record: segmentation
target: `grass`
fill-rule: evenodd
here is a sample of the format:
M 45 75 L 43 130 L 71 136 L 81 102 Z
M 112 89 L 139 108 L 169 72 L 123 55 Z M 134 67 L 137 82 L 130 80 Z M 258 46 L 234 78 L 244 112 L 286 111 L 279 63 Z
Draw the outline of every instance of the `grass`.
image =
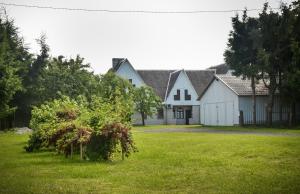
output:
M 76 159 L 71 160 L 47 151 L 28 154 L 22 148 L 28 139 L 28 135 L 18 135 L 11 133 L 0 133 L 0 193 L 168 193 L 280 193 L 300 193 L 300 136 L 267 136 L 232 134 L 188 133 L 150 133 L 136 132 L 142 127 L 134 128 L 134 136 L 139 152 L 132 155 L 124 161 L 118 160 L 111 162 L 89 162 Z

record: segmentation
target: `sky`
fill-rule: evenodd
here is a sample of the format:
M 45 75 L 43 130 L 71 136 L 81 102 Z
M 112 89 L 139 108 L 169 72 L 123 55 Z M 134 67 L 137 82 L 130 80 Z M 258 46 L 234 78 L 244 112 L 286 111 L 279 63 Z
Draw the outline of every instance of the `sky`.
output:
M 226 48 L 231 27 L 231 19 L 238 12 L 222 13 L 171 14 L 116 13 L 88 12 L 44 9 L 4 6 L 9 16 L 14 18 L 16 24 L 27 45 L 33 53 L 38 53 L 39 48 L 35 41 L 42 33 L 46 34 L 51 56 L 65 55 L 67 58 L 74 57 L 78 54 L 85 58 L 85 62 L 90 64 L 94 73 L 105 73 L 112 65 L 112 58 L 127 58 L 136 69 L 205 69 L 212 66 L 224 63 L 223 53 Z M 229 10 L 262 8 L 264 1 L 260 0 L 83 0 L 0 0 L 3 3 L 11 3 L 44 6 L 76 8 L 122 10 L 180 11 L 211 10 Z M 280 0 L 269 0 L 270 7 L 279 8 Z M 249 12 L 249 16 L 258 16 L 258 11 Z M 283 2 L 291 3 L 287 0 Z

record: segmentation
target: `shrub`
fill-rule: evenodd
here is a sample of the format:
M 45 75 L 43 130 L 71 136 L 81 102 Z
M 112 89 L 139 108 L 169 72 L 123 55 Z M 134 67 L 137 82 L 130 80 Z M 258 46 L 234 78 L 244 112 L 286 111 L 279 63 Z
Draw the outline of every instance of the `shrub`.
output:
M 132 151 L 136 151 L 130 131 L 132 123 L 128 122 L 128 117 L 130 117 L 131 111 L 126 112 L 125 107 L 129 107 L 127 103 L 117 96 L 115 97 L 115 101 L 110 102 L 106 101 L 99 97 L 93 97 L 91 103 L 88 104 L 82 97 L 79 102 L 63 95 L 61 98 L 44 104 L 39 107 L 34 107 L 32 113 L 31 126 L 34 130 L 25 148 L 28 153 L 41 148 L 55 147 L 58 153 L 65 154 L 65 156 L 73 156 L 74 150 L 80 150 L 81 159 L 85 155 L 91 160 L 108 160 L 112 159 L 113 153 L 122 153 L 122 159 L 129 156 Z
M 101 130 L 101 134 L 93 133 L 89 143 L 87 145 L 87 157 L 91 160 L 97 160 L 101 159 L 106 160 L 110 160 L 112 159 L 113 153 L 122 153 L 122 158 L 123 160 L 125 156 L 128 157 L 132 151 L 137 151 L 137 150 L 133 142 L 132 136 L 130 131 L 130 127 L 126 125 L 119 123 L 109 123 L 111 124 L 106 124 Z

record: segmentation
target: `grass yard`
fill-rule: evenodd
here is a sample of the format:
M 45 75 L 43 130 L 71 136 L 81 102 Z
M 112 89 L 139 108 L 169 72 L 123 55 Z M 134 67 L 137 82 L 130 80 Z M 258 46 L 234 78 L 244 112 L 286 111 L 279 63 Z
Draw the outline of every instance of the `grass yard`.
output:
M 11 133 L 0 133 L 0 193 L 165 193 L 169 192 L 176 193 L 291 193 L 300 193 L 300 136 L 276 136 L 245 134 L 183 133 L 146 133 L 141 131 L 142 127 L 138 127 L 133 130 L 135 140 L 139 151 L 124 161 L 105 162 L 101 163 L 67 159 L 52 152 L 45 151 L 37 153 L 25 153 L 23 147 L 28 139 L 28 135 L 18 135 Z M 300 134 L 299 130 L 284 131 L 288 134 Z M 234 128 L 223 128 L 223 130 L 234 130 Z M 152 128 L 161 128 L 160 125 Z M 258 131 L 267 129 L 254 129 Z M 195 128 L 200 126 L 190 126 Z

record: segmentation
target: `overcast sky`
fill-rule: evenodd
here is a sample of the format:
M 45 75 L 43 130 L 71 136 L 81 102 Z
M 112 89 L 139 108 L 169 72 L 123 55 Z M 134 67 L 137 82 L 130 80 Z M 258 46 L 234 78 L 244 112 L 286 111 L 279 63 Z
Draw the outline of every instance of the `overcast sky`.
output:
M 236 13 L 209 13 L 187 14 L 153 14 L 131 13 L 112 13 L 90 12 L 55 10 L 6 6 L 9 15 L 14 18 L 19 29 L 29 47 L 36 53 L 38 49 L 35 39 L 39 37 L 41 33 L 45 33 L 53 56 L 63 55 L 69 57 L 74 57 L 78 54 L 86 59 L 86 62 L 90 63 L 96 73 L 105 73 L 111 66 L 111 60 L 115 57 L 128 58 L 132 65 L 137 69 L 204 69 L 210 66 L 221 64 L 224 60 L 223 55 L 227 43 L 228 35 L 231 29 L 231 19 Z M 44 0 L 1 0 L 0 2 L 45 6 L 78 8 L 97 9 L 126 10 L 184 11 L 205 10 L 222 10 L 262 8 L 264 1 L 260 0 L 140 0 L 55 0 L 48 1 Z M 269 0 L 271 7 L 279 7 L 280 0 Z M 257 15 L 257 11 L 248 13 L 250 15 Z

